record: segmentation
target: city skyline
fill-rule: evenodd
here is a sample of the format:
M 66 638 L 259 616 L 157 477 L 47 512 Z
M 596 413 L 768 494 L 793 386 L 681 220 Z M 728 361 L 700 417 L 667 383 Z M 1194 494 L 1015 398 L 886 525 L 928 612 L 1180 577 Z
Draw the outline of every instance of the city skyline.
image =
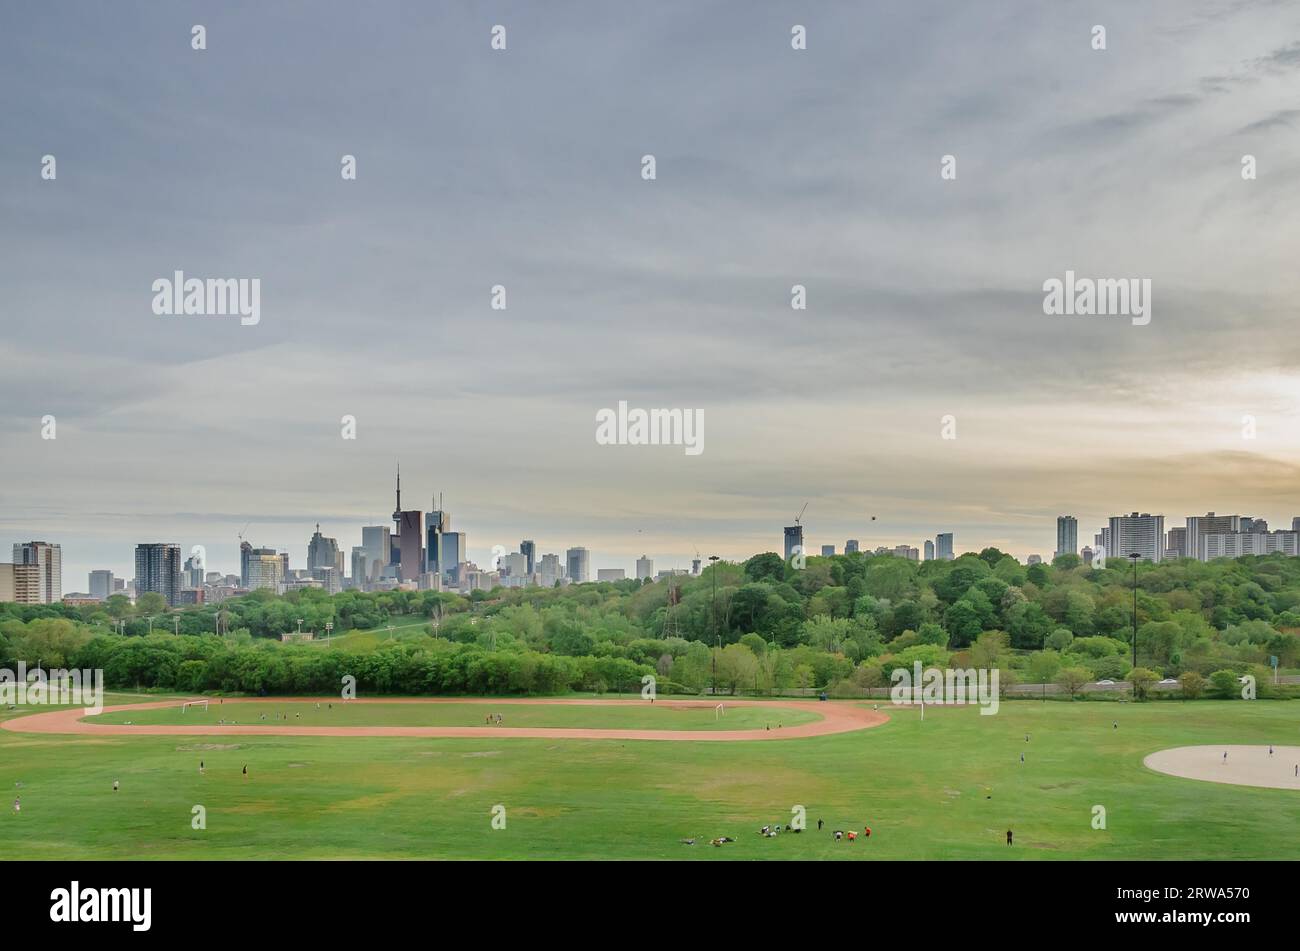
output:
M 69 579 L 103 567 L 126 574 L 141 540 L 206 545 L 215 564 L 235 566 L 238 531 L 300 563 L 316 521 L 349 552 L 362 525 L 388 525 L 389 468 L 400 456 L 417 499 L 444 492 L 478 564 L 525 532 L 547 552 L 587 546 L 593 570 L 650 555 L 662 567 L 688 567 L 696 550 L 733 559 L 780 547 L 771 538 L 809 500 L 807 544 L 913 545 L 951 531 L 960 551 L 991 544 L 1020 558 L 1053 553 L 1051 521 L 1065 511 L 1079 517 L 1081 543 L 1116 513 L 1251 512 L 1289 519 L 1300 480 L 1296 243 L 1295 79 L 1300 70 L 1300 8 L 1276 3 L 1098 3 L 1083 11 L 1060 5 L 877 4 L 802 10 L 808 48 L 790 49 L 791 10 L 756 3 L 744 18 L 714 7 L 692 9 L 687 30 L 675 5 L 569 12 L 525 6 L 510 12 L 511 49 L 492 53 L 483 12 L 468 8 L 404 9 L 402 30 L 374 30 L 370 11 L 231 7 L 204 11 L 213 42 L 193 51 L 185 15 L 153 16 L 128 1 L 112 18 L 75 3 L 35 8 L 0 38 L 0 69 L 15 100 L 1 157 L 6 345 L 0 352 L 0 457 L 19 462 L 0 490 L 0 539 L 63 541 Z M 1069 272 L 1151 280 L 1150 323 L 1044 315 L 1042 285 Z M 625 401 L 634 406 L 703 408 L 709 419 L 705 450 L 598 444 L 597 413 Z M 152 282 L 177 273 L 260 281 L 258 322 L 155 314 Z M 381 65 L 339 82 L 335 57 Z M 1094 22 L 1108 27 L 1105 51 L 1089 43 Z M 44 154 L 58 158 L 57 179 L 40 177 Z M 806 310 L 791 310 L 792 286 L 806 288 Z M 640 176 L 645 154 L 657 156 L 656 180 Z M 342 156 L 356 157 L 356 179 L 340 178 Z M 1242 179 L 1244 155 L 1258 160 L 1258 178 Z M 659 64 L 649 82 L 626 64 Z M 91 16 L 97 42 L 77 43 Z
M 1185 516 L 1160 513 L 1123 513 L 1098 519 L 1095 531 L 1087 527 L 1091 522 L 1068 515 L 1056 516 L 1049 527 L 1059 535 L 1061 518 L 1082 524 L 1075 555 L 1094 548 L 1093 536 L 1114 532 L 1115 524 L 1128 522 L 1135 518 L 1160 519 L 1160 535 L 1147 540 L 1162 554 L 1160 559 L 1179 557 L 1165 547 L 1169 532 L 1185 532 L 1190 528 L 1192 537 L 1196 537 L 1196 525 L 1207 523 L 1207 514 L 1216 524 L 1212 532 L 1247 531 L 1232 526 L 1255 519 L 1266 524 L 1272 532 L 1296 532 L 1300 515 L 1216 515 L 1211 512 Z M 89 592 L 89 576 L 97 572 L 108 571 L 116 578 L 130 582 L 136 575 L 135 566 L 140 546 L 178 545 L 179 564 L 190 557 L 192 545 L 203 545 L 207 559 L 204 571 L 230 575 L 240 575 L 239 540 L 232 546 L 210 545 L 202 541 L 139 541 L 130 546 L 130 557 L 122 559 L 130 568 L 124 569 L 118 563 L 98 563 L 82 570 L 82 561 L 68 559 L 69 546 L 51 536 L 21 542 L 14 539 L 12 546 L 16 550 L 32 542 L 56 546 L 63 579 L 62 590 L 68 594 Z M 946 560 L 943 553 L 934 547 L 935 542 L 945 536 L 952 537 L 953 555 L 977 554 L 985 548 L 994 547 L 1026 564 L 1035 556 L 1049 564 L 1058 553 L 1052 544 L 1043 544 L 1039 549 L 1022 554 L 977 539 L 963 545 L 961 535 L 940 531 L 931 538 L 916 539 L 923 543 L 926 555 L 933 551 L 934 558 L 923 557 L 912 540 L 895 541 L 882 535 L 873 545 L 872 539 L 861 533 L 858 538 L 841 538 L 833 542 L 804 539 L 805 554 L 810 557 L 824 554 L 823 547 L 834 548 L 833 554 L 848 554 L 843 546 L 850 541 L 858 543 L 863 554 L 876 554 L 878 549 L 887 549 L 898 556 L 896 549 L 910 548 L 918 561 Z M 690 571 L 695 555 L 682 559 L 680 564 L 674 557 L 663 562 L 663 557 L 641 548 L 636 556 L 616 564 L 620 556 L 606 557 L 603 562 L 590 547 L 573 543 L 539 544 L 534 538 L 521 541 L 492 543 L 504 547 L 508 555 L 519 554 L 520 545 L 533 545 L 538 563 L 544 555 L 558 555 L 562 572 L 566 571 L 570 552 L 585 550 L 588 580 L 596 581 L 598 572 L 623 571 L 625 577 L 641 577 L 642 559 L 646 559 L 652 571 Z M 346 553 L 362 548 L 362 529 L 389 529 L 381 523 L 352 526 L 357 541 L 350 545 L 344 538 L 344 532 L 332 534 L 328 525 L 312 524 L 313 533 L 304 543 L 282 545 L 266 544 L 258 538 L 250 522 L 244 532 L 245 540 L 253 549 L 277 553 L 287 553 L 291 570 L 309 570 L 310 546 L 319 534 L 328 543 L 338 542 L 335 553 L 345 567 L 341 576 L 352 580 L 352 563 Z M 471 546 L 466 561 L 485 571 L 490 569 L 493 546 Z M 718 555 L 722 560 L 737 563 L 764 552 L 783 553 L 780 542 L 743 553 Z M 82 592 L 80 583 L 67 580 L 87 577 L 87 592 Z M 1127 557 L 1128 553 L 1111 550 L 1107 557 Z M 711 551 L 700 546 L 701 558 L 707 558 Z M 231 561 L 224 560 L 221 553 L 229 548 Z M 1173 523 L 1186 520 L 1188 529 Z M 446 517 L 455 513 L 449 508 L 442 512 Z M 1193 552 L 1182 557 L 1197 557 Z M 785 525 L 775 530 L 785 532 Z

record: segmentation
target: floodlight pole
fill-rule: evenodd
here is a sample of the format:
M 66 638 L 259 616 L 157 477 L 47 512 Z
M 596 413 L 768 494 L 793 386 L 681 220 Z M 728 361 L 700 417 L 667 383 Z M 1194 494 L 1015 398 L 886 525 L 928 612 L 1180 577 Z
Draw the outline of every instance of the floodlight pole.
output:
M 1141 553 L 1134 552 L 1129 555 L 1133 563 L 1133 601 L 1132 624 L 1132 667 L 1137 668 L 1137 597 L 1138 563 Z
M 716 603 L 716 566 L 719 556 L 709 556 L 712 579 L 712 603 L 713 629 L 719 650 L 720 648 L 720 636 L 718 632 L 718 623 Z M 716 669 L 717 655 L 716 649 L 713 658 L 713 679 L 712 692 L 716 697 Z

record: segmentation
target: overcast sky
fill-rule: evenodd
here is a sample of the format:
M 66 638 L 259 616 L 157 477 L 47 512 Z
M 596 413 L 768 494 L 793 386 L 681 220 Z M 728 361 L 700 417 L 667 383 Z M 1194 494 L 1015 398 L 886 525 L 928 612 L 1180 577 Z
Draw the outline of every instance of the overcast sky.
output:
M 1077 514 L 1081 545 L 1112 513 L 1163 512 L 1168 528 L 1206 510 L 1261 515 L 1283 528 L 1300 512 L 1297 436 L 1300 191 L 1300 4 L 1259 0 L 1070 3 L 826 2 L 7 4 L 0 12 L 0 544 L 40 538 L 64 545 L 64 591 L 84 590 L 92 567 L 131 576 L 137 541 L 206 545 L 210 569 L 237 571 L 237 532 L 302 566 L 314 523 L 349 549 L 365 524 L 391 524 L 394 466 L 401 460 L 405 507 L 425 509 L 438 491 L 476 561 L 532 537 L 543 553 L 585 544 L 596 567 L 687 566 L 696 551 L 736 559 L 781 547 L 781 530 L 804 505 L 807 544 L 911 544 L 953 530 L 959 552 L 989 545 L 1051 557 L 1057 514 Z M 152 282 L 179 269 L 192 277 L 260 278 L 261 321 L 154 315 Z M 1152 321 L 1043 315 L 1043 281 L 1078 275 L 1152 280 Z M 596 444 L 595 413 L 623 399 L 634 407 L 703 409 L 705 451 Z M 492 285 L 507 287 L 507 311 L 489 308 Z M 807 286 L 808 310 L 790 309 L 794 283 Z M 207 26 L 207 50 L 190 49 L 193 24 Z M 357 181 L 341 179 L 342 155 L 357 156 Z M 791 50 L 792 25 L 806 26 L 808 50 Z M 357 417 L 357 440 L 340 438 L 342 415 Z M 494 24 L 506 26 L 507 50 L 489 48 Z M 57 157 L 57 180 L 41 180 L 43 155 Z M 943 155 L 956 156 L 957 180 L 940 179 Z M 641 179 L 642 155 L 656 156 L 657 180 Z M 42 416 L 56 416 L 57 439 L 41 439 Z M 1242 180 L 1245 154 L 1256 156 L 1258 179 Z M 943 415 L 956 417 L 956 440 L 941 439 Z M 1106 50 L 1092 49 L 1093 25 L 1106 26 Z

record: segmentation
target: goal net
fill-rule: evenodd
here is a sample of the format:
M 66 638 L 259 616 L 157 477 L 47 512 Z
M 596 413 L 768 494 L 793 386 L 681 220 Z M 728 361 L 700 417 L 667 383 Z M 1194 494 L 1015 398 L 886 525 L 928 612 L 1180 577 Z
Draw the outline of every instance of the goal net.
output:
M 181 707 L 182 713 L 188 712 L 188 709 L 195 706 L 201 706 L 205 713 L 208 707 L 208 700 L 195 700 L 193 701 L 184 702 Z

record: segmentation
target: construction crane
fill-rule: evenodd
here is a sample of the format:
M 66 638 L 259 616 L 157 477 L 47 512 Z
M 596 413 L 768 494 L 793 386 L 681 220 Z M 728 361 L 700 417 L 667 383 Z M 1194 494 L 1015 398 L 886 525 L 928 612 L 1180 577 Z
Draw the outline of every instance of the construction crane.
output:
M 809 503 L 805 502 L 799 513 L 794 520 L 797 525 L 801 525 L 801 520 L 803 515 L 806 510 L 808 504 Z

